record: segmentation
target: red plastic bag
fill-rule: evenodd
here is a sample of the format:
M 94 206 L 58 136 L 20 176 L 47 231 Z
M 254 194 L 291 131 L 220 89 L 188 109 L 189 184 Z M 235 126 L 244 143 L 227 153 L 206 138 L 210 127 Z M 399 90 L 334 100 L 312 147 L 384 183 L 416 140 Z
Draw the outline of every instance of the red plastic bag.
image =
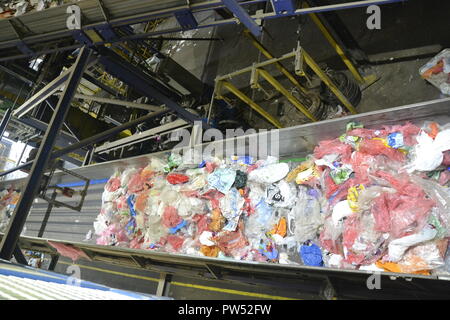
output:
M 443 160 L 442 165 L 446 166 L 450 166 L 450 151 L 446 151 L 445 153 L 444 151 L 444 156 Z
M 197 223 L 197 230 L 196 235 L 199 236 L 205 231 L 211 231 L 209 227 L 209 224 L 210 222 L 207 215 L 203 215 L 197 214 L 192 217 L 192 220 Z
M 167 237 L 167 241 L 172 247 L 175 251 L 179 251 L 181 248 L 183 244 L 185 239 L 183 237 L 175 235 L 168 235 Z
M 166 180 L 171 184 L 180 184 L 185 183 L 189 181 L 189 177 L 182 174 L 172 173 L 168 175 L 167 174 Z
M 415 144 L 416 142 L 414 138 L 419 134 L 420 130 L 420 128 L 409 122 L 408 122 L 404 125 L 400 125 L 388 126 L 384 127 L 385 131 L 389 134 L 391 133 L 398 132 L 402 133 L 404 141 L 405 144 L 411 146 Z
M 171 206 L 167 206 L 164 210 L 162 217 L 162 224 L 167 228 L 172 228 L 176 226 L 182 222 L 182 218 L 178 215 L 177 210 L 176 208 Z
M 338 138 L 333 140 L 324 140 L 320 142 L 318 146 L 315 147 L 314 152 L 314 156 L 316 159 L 320 159 L 324 156 L 330 154 L 337 154 L 341 156 L 342 161 L 347 162 L 350 158 L 352 152 L 352 148 L 350 145 L 342 143 Z
M 395 238 L 399 238 L 416 232 L 422 229 L 426 224 L 431 209 L 435 206 L 435 202 L 430 199 L 406 196 L 398 193 L 391 194 L 389 193 L 384 193 L 375 199 L 371 211 L 375 219 L 375 230 L 382 232 L 388 232 Z
M 240 219 L 237 230 L 233 232 L 228 231 L 221 233 L 217 236 L 213 237 L 213 239 L 217 244 L 221 251 L 228 255 L 232 255 L 232 250 L 243 248 L 249 244 L 244 234 L 244 223 Z
M 383 179 L 389 183 L 395 190 L 401 194 L 413 197 L 423 198 L 425 197 L 425 193 L 421 187 L 411 182 L 407 174 L 404 173 L 397 175 L 397 178 L 393 178 L 395 177 L 389 173 L 384 171 L 379 170 L 375 172 L 375 176 L 379 177 Z
M 117 178 L 110 178 L 107 183 L 106 182 L 105 189 L 109 192 L 113 192 L 117 190 L 121 186 L 121 182 L 119 177 L 115 177 Z
M 132 193 L 137 193 L 143 190 L 144 188 L 144 184 L 145 180 L 142 177 L 140 173 L 135 173 L 131 178 L 128 183 L 128 190 Z
M 219 209 L 219 201 L 224 195 L 224 194 L 215 189 L 210 189 L 201 195 L 202 200 L 203 199 L 210 200 L 212 205 L 212 208 L 215 209 Z
M 380 196 L 374 199 L 372 207 L 371 212 L 375 220 L 375 230 L 381 232 L 389 232 L 391 228 L 391 218 L 389 210 L 389 205 L 388 193 L 382 193 Z
M 405 155 L 401 152 L 395 149 L 391 148 L 385 146 L 382 141 L 378 140 L 372 140 L 364 139 L 359 145 L 359 150 L 360 152 L 375 156 L 378 155 L 383 155 L 393 161 L 397 161 L 402 162 L 405 160 Z

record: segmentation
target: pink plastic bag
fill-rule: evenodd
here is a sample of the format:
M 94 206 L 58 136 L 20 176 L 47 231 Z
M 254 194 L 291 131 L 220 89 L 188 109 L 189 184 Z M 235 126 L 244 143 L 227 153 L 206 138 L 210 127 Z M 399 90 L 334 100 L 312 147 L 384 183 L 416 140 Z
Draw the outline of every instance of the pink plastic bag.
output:
M 350 145 L 342 143 L 338 138 L 333 140 L 324 140 L 320 142 L 318 146 L 315 147 L 314 152 L 314 156 L 316 159 L 320 159 L 324 156 L 330 154 L 337 154 L 341 156 L 341 161 L 347 162 L 350 158 L 352 152 L 352 148 Z
M 201 195 L 202 200 L 203 199 L 210 200 L 213 209 L 219 209 L 219 201 L 224 195 L 224 194 L 215 189 L 210 189 Z
M 67 257 L 73 260 L 73 262 L 77 261 L 80 258 L 84 258 L 90 261 L 92 260 L 80 249 L 75 248 L 71 245 L 59 243 L 51 241 L 48 241 L 49 246 L 50 245 L 57 250 L 60 255 Z

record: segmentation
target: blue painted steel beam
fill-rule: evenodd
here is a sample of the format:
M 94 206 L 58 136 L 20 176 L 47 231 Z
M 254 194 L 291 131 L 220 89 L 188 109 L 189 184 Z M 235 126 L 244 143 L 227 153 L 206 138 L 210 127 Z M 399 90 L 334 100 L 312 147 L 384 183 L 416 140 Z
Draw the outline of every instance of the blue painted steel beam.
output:
M 295 0 L 271 0 L 272 6 L 274 11 L 278 14 L 291 14 L 295 12 L 296 8 L 295 4 Z
M 186 30 L 195 29 L 198 25 L 198 23 L 193 14 L 190 10 L 183 10 L 179 11 L 176 11 L 174 15 L 182 29 Z
M 72 69 L 70 75 L 65 84 L 65 88 L 61 96 L 54 112 L 48 128 L 42 141 L 38 152 L 34 161 L 24 189 L 21 194 L 19 201 L 10 220 L 6 231 L 2 239 L 0 246 L 0 259 L 10 260 L 17 245 L 21 233 L 35 197 L 39 191 L 41 180 L 51 156 L 51 151 L 70 107 L 71 101 L 77 89 L 85 69 L 89 62 L 92 49 L 82 48 Z
M 179 117 L 190 123 L 194 123 L 196 120 L 202 122 L 204 126 L 209 127 L 200 117 L 191 113 L 182 107 L 171 97 L 161 90 L 162 86 L 157 81 L 153 79 L 141 70 L 135 67 L 108 49 L 99 49 L 100 53 L 99 62 L 104 66 L 106 71 L 110 74 L 131 86 L 132 87 L 141 94 L 150 98 L 155 99 L 168 108 L 177 113 Z
M 221 0 L 224 5 L 239 19 L 239 21 L 245 25 L 255 37 L 259 37 L 262 33 L 261 28 L 255 21 L 247 12 L 244 8 L 242 8 L 236 0 Z

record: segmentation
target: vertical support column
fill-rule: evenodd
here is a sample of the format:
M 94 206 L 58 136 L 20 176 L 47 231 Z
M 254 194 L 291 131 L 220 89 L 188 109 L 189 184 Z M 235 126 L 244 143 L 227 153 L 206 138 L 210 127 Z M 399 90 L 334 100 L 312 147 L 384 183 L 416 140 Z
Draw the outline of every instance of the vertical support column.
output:
M 28 262 L 22 252 L 19 246 L 17 244 L 14 249 L 14 250 L 13 254 L 15 258 L 18 263 L 24 265 L 28 265 Z
M 59 259 L 59 255 L 57 254 L 53 255 L 52 255 L 50 264 L 48 268 L 49 271 L 54 271 L 55 268 Z
M 11 218 L 7 229 L 0 245 L 0 259 L 10 260 L 13 253 L 35 197 L 39 189 L 41 179 L 46 168 L 51 155 L 51 152 L 59 132 L 70 107 L 71 101 L 75 93 L 91 54 L 91 49 L 83 47 L 79 53 L 77 59 L 65 84 L 65 88 L 60 98 L 34 161 L 23 192 Z
M 0 142 L 2 138 L 11 117 L 13 108 L 12 109 L 11 107 L 7 109 L 1 121 L 0 126 Z
M 172 279 L 172 275 L 164 273 L 161 273 L 160 276 L 157 289 L 156 295 L 159 296 L 168 296 L 170 287 L 170 283 Z

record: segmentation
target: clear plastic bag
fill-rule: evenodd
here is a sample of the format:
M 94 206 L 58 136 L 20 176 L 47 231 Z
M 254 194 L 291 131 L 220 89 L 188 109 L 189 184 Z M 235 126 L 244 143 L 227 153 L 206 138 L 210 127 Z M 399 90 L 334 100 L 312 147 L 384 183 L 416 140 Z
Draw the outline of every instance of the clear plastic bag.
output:
M 310 240 L 316 239 L 318 234 L 319 228 L 324 224 L 324 217 L 321 213 L 321 205 L 318 199 L 312 195 L 308 188 L 300 186 L 299 185 L 296 205 L 293 207 L 288 216 L 288 224 L 290 233 L 295 235 L 295 239 L 301 243 Z
M 426 225 L 420 232 L 400 238 L 392 240 L 389 244 L 388 249 L 388 255 L 387 260 L 393 262 L 398 262 L 402 257 L 408 248 L 427 241 L 431 240 L 435 238 L 437 234 L 437 230 L 433 227 Z
M 423 179 L 417 176 L 412 175 L 410 179 L 418 185 L 420 185 L 427 195 L 429 197 L 435 201 L 436 207 L 436 214 L 439 218 L 440 222 L 447 231 L 445 236 L 450 237 L 450 195 L 448 192 L 448 187 L 447 189 L 435 182 L 430 180 Z

